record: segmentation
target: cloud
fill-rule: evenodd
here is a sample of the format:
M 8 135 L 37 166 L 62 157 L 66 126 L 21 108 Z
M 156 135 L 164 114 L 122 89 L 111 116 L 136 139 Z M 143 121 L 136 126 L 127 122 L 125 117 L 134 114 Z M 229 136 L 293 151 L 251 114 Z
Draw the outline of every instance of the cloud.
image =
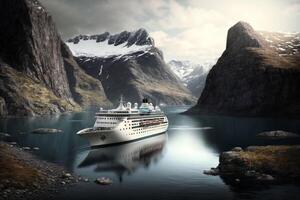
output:
M 221 54 L 225 47 L 227 30 L 237 22 L 241 20 L 249 22 L 256 29 L 263 30 L 282 31 L 291 32 L 300 31 L 298 20 L 300 13 L 300 5 L 298 0 L 254 0 L 250 1 L 232 0 L 209 0 L 133 0 L 127 1 L 111 0 L 42 0 L 41 1 L 53 16 L 64 39 L 80 34 L 88 34 L 101 33 L 105 31 L 113 32 L 119 32 L 123 30 L 135 30 L 142 27 L 147 29 L 155 40 L 157 46 L 162 49 L 167 60 L 174 59 L 191 60 L 197 62 L 204 62 L 208 60 L 216 60 Z

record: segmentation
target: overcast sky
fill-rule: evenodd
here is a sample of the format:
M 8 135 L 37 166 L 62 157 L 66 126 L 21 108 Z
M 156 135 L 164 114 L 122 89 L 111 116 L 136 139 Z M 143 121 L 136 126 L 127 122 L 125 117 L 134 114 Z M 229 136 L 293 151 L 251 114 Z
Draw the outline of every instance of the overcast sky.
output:
M 101 33 L 105 31 L 116 33 L 125 30 L 135 30 L 142 27 L 146 29 L 154 39 L 157 47 L 163 50 L 165 57 L 167 61 L 171 59 L 188 60 L 201 63 L 207 61 L 212 61 L 217 59 L 223 51 L 225 47 L 227 30 L 233 25 L 240 20 L 248 22 L 257 30 L 265 30 L 285 32 L 300 32 L 299 20 L 300 18 L 300 0 L 202 0 L 40 0 L 47 9 L 52 15 L 63 38 L 66 39 L 79 34 L 90 34 Z

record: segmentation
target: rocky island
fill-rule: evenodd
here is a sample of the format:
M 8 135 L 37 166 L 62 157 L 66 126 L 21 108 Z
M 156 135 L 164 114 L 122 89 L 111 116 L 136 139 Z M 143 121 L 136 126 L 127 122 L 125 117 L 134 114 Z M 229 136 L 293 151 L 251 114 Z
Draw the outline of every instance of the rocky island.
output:
M 243 150 L 242 148 L 238 147 L 233 148 L 231 151 L 223 152 L 220 156 L 219 161 L 219 165 L 215 168 L 211 168 L 211 170 L 205 170 L 204 173 L 210 175 L 219 175 L 226 181 L 230 183 L 234 183 L 239 182 L 243 183 L 256 182 L 277 182 L 279 183 L 285 181 L 291 182 L 300 180 L 300 172 L 299 168 L 300 164 L 300 145 L 281 145 L 279 146 L 250 146 Z

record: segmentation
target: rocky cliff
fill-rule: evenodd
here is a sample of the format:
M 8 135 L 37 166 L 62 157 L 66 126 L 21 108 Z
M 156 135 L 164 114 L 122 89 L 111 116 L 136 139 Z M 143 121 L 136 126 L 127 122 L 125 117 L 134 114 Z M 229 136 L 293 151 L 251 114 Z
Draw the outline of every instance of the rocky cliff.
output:
M 62 54 L 64 62 L 64 66 L 67 74 L 70 91 L 74 100 L 80 105 L 85 107 L 91 105 L 97 105 L 106 106 L 106 107 L 111 105 L 110 101 L 107 98 L 104 90 L 102 85 L 100 81 L 87 74 L 79 67 L 67 45 L 62 42 Z
M 300 116 L 300 79 L 300 34 L 287 34 L 255 31 L 248 23 L 240 22 L 229 29 L 227 39 L 226 49 L 216 64 L 208 74 L 204 90 L 196 106 L 189 110 L 188 113 L 205 113 L 254 116 L 270 116 L 291 117 Z
M 112 35 L 109 33 L 89 36 L 85 35 L 81 35 L 67 41 L 68 45 L 76 57 L 76 59 L 81 68 L 90 75 L 100 80 L 103 86 L 109 100 L 116 103 L 122 93 L 126 100 L 134 102 L 141 102 L 142 98 L 147 97 L 156 103 L 173 104 L 190 104 L 196 101 L 195 99 L 178 78 L 170 69 L 168 65 L 164 61 L 162 52 L 154 46 L 154 41 L 144 29 L 140 29 L 131 33 L 126 31 Z
M 87 77 L 90 81 L 87 88 L 90 86 L 92 81 L 94 86 L 102 83 L 87 75 L 82 71 L 78 72 L 78 67 L 71 54 L 65 53 L 65 59 L 64 56 L 65 48 L 56 28 L 51 16 L 46 11 L 42 5 L 36 0 L 3 0 L 0 4 L 0 91 L 1 103 L 9 115 L 24 115 L 49 114 L 68 111 L 69 110 L 79 110 L 81 106 L 88 102 L 73 96 L 74 85 L 68 83 L 72 82 L 78 82 L 79 75 L 75 76 L 75 80 L 73 76 L 67 76 L 67 71 L 76 71 L 75 73 Z M 100 87 L 91 87 L 95 91 L 103 94 Z

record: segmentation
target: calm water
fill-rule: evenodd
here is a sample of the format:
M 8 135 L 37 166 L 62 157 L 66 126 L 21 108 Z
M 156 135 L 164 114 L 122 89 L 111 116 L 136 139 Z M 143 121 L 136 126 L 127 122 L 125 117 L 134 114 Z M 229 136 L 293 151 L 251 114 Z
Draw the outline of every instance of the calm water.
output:
M 300 193 L 300 186 L 292 185 L 277 185 L 255 188 L 240 188 L 229 186 L 219 177 L 203 175 L 203 170 L 217 166 L 219 153 L 237 146 L 261 145 L 281 143 L 294 144 L 299 144 L 299 141 L 291 140 L 276 142 L 256 138 L 255 134 L 263 131 L 280 129 L 295 132 L 300 132 L 300 120 L 265 119 L 259 118 L 237 118 L 220 116 L 216 117 L 206 116 L 188 116 L 179 114 L 187 109 L 187 107 L 169 107 L 164 109 L 170 122 L 168 133 L 127 144 L 89 150 L 87 141 L 75 135 L 78 130 L 94 125 L 94 111 L 44 118 L 16 119 L 0 119 L 0 131 L 12 134 L 10 141 L 15 141 L 22 146 L 39 147 L 41 150 L 34 152 L 41 158 L 64 166 L 74 173 L 89 178 L 89 183 L 80 183 L 59 195 L 58 199 L 164 199 L 278 199 L 287 199 L 296 198 Z M 41 127 L 62 129 L 65 133 L 50 135 L 37 135 L 29 134 L 30 130 Z M 99 186 L 92 181 L 101 176 L 111 177 L 115 183 L 109 186 Z

